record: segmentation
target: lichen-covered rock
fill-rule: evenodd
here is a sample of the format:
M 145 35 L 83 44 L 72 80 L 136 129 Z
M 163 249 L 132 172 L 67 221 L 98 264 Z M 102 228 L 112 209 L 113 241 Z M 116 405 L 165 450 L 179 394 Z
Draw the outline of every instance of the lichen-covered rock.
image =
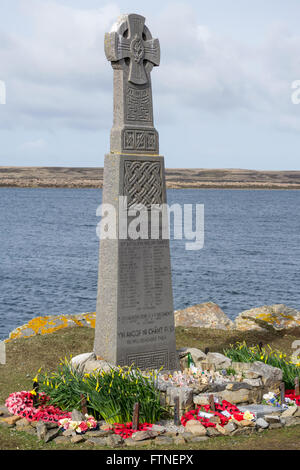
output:
M 174 406 L 174 399 L 175 397 L 179 397 L 179 406 L 181 410 L 186 410 L 190 408 L 193 404 L 193 389 L 190 387 L 185 386 L 179 387 L 171 386 L 173 387 L 168 387 L 166 393 L 166 401 L 169 406 Z
M 85 326 L 95 328 L 95 320 L 96 316 L 95 312 L 92 313 L 89 312 L 76 315 L 52 315 L 35 317 L 25 324 L 17 328 L 10 333 L 9 338 L 5 340 L 6 343 L 15 339 L 31 337 L 37 335 L 42 335 L 49 334 L 64 328 L 77 327 L 81 327 Z
M 212 302 L 207 302 L 209 303 L 204 303 L 195 305 L 182 310 L 175 311 L 175 326 L 196 327 L 207 328 L 220 329 L 227 330 L 233 328 L 233 323 L 218 305 Z
M 277 330 L 275 331 L 287 330 L 293 328 L 300 327 L 300 312 L 283 304 L 276 304 L 271 306 L 263 306 L 244 311 L 239 314 L 235 320 L 234 325 L 235 328 L 242 331 L 255 330 L 260 331 Z

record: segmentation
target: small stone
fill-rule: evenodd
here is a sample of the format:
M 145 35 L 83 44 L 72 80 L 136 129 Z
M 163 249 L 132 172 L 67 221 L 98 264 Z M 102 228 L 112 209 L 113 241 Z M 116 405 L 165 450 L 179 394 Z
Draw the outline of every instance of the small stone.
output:
M 76 436 L 72 436 L 71 438 L 71 442 L 75 444 L 78 443 L 83 442 L 85 441 L 85 437 L 84 439 L 83 435 L 81 435 L 77 434 Z
M 296 425 L 299 425 L 300 423 L 300 419 L 297 417 L 292 416 L 290 417 L 285 418 L 285 426 L 288 427 Z
M 228 422 L 224 427 L 225 430 L 229 433 L 230 433 L 236 430 L 237 426 L 234 422 Z
M 144 447 L 150 445 L 150 441 L 148 440 L 136 441 L 131 438 L 128 438 L 124 440 L 126 446 L 131 447 Z
M 0 416 L 4 418 L 12 416 L 11 415 L 11 413 L 10 413 L 5 405 L 1 405 L 0 408 Z
M 155 444 L 162 445 L 172 445 L 173 443 L 173 439 L 170 437 L 163 435 L 159 436 L 157 436 L 154 440 Z
M 207 430 L 207 435 L 210 437 L 215 437 L 220 436 L 220 434 L 218 430 L 216 428 L 212 427 L 208 427 Z
M 85 436 L 92 437 L 106 437 L 114 433 L 115 432 L 111 429 L 105 430 L 99 429 L 101 430 L 90 430 L 85 432 Z
M 251 427 L 255 426 L 255 422 L 250 420 L 241 420 L 240 422 L 239 420 L 239 425 L 245 427 Z
M 261 428 L 265 429 L 269 427 L 269 423 L 265 420 L 262 418 L 258 418 L 256 421 L 256 425 L 260 428 Z
M 54 440 L 55 443 L 58 444 L 65 444 L 69 443 L 69 439 L 65 436 L 61 435 L 59 436 L 57 436 Z
M 80 422 L 85 420 L 85 416 L 79 411 L 75 409 L 73 409 L 72 412 L 71 416 L 73 421 L 78 421 Z
M 103 438 L 99 437 L 91 437 L 86 441 L 86 445 L 87 444 L 94 446 L 99 446 L 104 447 L 102 446 L 107 446 L 107 437 Z
M 134 433 L 133 432 L 132 436 L 131 436 L 134 441 L 140 441 L 144 440 L 149 439 L 152 437 L 150 433 L 147 431 L 138 431 Z
M 216 429 L 220 434 L 225 435 L 229 434 L 229 431 L 228 431 L 222 426 L 218 424 L 216 425 Z
M 191 432 L 194 435 L 202 436 L 206 435 L 206 429 L 200 422 L 192 420 L 191 420 L 186 423 L 186 430 Z
M 265 415 L 264 419 L 270 424 L 279 424 L 280 422 L 280 417 L 277 415 Z
M 155 424 L 151 427 L 151 431 L 158 432 L 160 434 L 161 434 L 165 433 L 166 429 L 164 426 Z
M 15 425 L 17 421 L 18 421 L 22 419 L 22 417 L 14 415 L 12 416 L 10 416 L 6 418 L 2 418 L 4 419 L 1 421 L 5 422 L 10 425 Z
M 297 405 L 293 406 L 289 406 L 288 409 L 285 410 L 281 415 L 282 418 L 284 418 L 292 416 L 296 413 L 298 409 Z
M 186 443 L 186 440 L 182 434 L 181 435 L 175 436 L 173 439 L 173 443 L 176 445 L 182 445 Z
M 194 443 L 199 442 L 205 441 L 209 439 L 209 437 L 205 436 L 193 436 L 190 440 L 190 442 Z
M 68 437 L 75 436 L 76 434 L 76 432 L 75 431 L 71 429 L 66 429 L 68 430 L 64 430 L 62 434 L 64 435 L 62 436 Z
M 114 430 L 114 426 L 110 424 L 106 424 L 108 423 L 101 425 L 100 428 L 101 430 L 106 431 L 110 430 L 112 431 Z
M 279 421 L 279 423 L 272 423 L 269 425 L 269 429 L 277 429 L 282 427 L 282 425 Z
M 39 440 L 44 440 L 47 433 L 47 429 L 45 423 L 41 422 L 38 422 L 37 427 L 36 425 L 37 436 Z
M 57 427 L 56 429 L 52 429 L 48 431 L 47 432 L 44 438 L 44 442 L 46 443 L 54 439 L 59 435 L 60 431 Z
M 16 423 L 16 427 L 25 427 L 30 426 L 30 422 L 25 418 L 23 418 L 19 420 Z
M 124 439 L 120 436 L 116 434 L 112 434 L 114 435 L 110 435 L 106 438 L 107 440 L 107 445 L 111 446 L 112 447 L 118 447 L 123 445 L 124 443 Z

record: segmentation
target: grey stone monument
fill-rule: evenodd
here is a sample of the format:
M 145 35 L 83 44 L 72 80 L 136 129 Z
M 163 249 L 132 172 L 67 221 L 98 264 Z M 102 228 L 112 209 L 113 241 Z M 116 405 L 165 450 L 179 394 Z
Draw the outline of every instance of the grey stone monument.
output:
M 127 211 L 141 203 L 149 212 L 153 204 L 160 205 L 166 202 L 164 159 L 159 153 L 158 132 L 154 129 L 153 118 L 151 75 L 152 68 L 160 64 L 160 47 L 158 39 L 153 39 L 143 17 L 135 14 L 122 15 L 105 36 L 105 53 L 112 66 L 114 73 L 114 118 L 111 133 L 111 151 L 105 157 L 104 169 L 103 204 L 113 204 L 117 215 L 117 239 L 101 238 L 100 245 L 98 287 L 94 352 L 98 359 L 103 359 L 115 365 L 134 365 L 144 370 L 148 368 L 174 370 L 177 366 L 169 242 L 161 233 L 163 221 L 160 221 L 160 230 L 158 238 L 131 239 L 125 236 L 120 221 L 120 196 L 126 197 L 125 213 L 129 224 L 131 217 Z

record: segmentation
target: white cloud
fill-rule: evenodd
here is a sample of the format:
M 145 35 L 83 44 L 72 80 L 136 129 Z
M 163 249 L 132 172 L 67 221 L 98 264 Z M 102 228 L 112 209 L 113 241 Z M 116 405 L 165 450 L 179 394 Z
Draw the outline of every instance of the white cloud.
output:
M 261 44 L 249 45 L 220 34 L 198 20 L 195 10 L 187 4 L 173 2 L 155 13 L 147 22 L 154 37 L 159 37 L 162 51 L 162 61 L 158 72 L 155 68 L 152 74 L 155 89 L 154 106 L 159 106 L 164 120 L 171 118 L 180 121 L 182 114 L 188 114 L 192 120 L 204 113 L 243 113 L 246 120 L 254 116 L 260 123 L 294 131 L 300 129 L 299 108 L 291 103 L 291 82 L 300 78 L 300 35 L 292 36 L 287 25 L 275 25 Z M 104 32 L 109 31 L 120 11 L 118 2 L 87 10 L 63 6 L 56 1 L 36 0 L 25 0 L 22 12 L 24 19 L 31 23 L 30 35 L 0 33 L 0 47 L 1 79 L 5 80 L 10 105 L 6 107 L 6 117 L 0 127 L 24 127 L 54 130 L 62 127 L 92 130 L 110 126 L 112 118 L 112 70 L 105 58 L 103 47 Z
M 32 141 L 25 142 L 19 146 L 19 149 L 22 150 L 39 150 L 45 148 L 46 144 L 45 140 L 40 138 L 41 139 L 39 139 Z

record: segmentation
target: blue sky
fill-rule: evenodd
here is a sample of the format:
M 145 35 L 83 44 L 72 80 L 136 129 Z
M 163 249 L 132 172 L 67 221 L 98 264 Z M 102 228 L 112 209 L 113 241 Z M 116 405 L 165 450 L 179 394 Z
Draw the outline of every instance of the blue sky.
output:
M 43 166 L 102 166 L 104 154 L 109 151 L 109 135 L 112 124 L 112 70 L 104 55 L 103 46 L 104 33 L 109 30 L 120 13 L 139 13 L 146 17 L 146 23 L 154 36 L 160 39 L 162 58 L 160 67 L 154 68 L 152 73 L 155 125 L 160 135 L 160 153 L 165 156 L 167 168 L 241 168 L 275 170 L 300 170 L 300 105 L 291 103 L 292 82 L 300 79 L 300 34 L 299 30 L 300 2 L 296 0 L 206 0 L 166 1 L 36 0 L 2 0 L 0 34 L 0 79 L 6 83 L 6 105 L 0 105 L 0 165 Z

